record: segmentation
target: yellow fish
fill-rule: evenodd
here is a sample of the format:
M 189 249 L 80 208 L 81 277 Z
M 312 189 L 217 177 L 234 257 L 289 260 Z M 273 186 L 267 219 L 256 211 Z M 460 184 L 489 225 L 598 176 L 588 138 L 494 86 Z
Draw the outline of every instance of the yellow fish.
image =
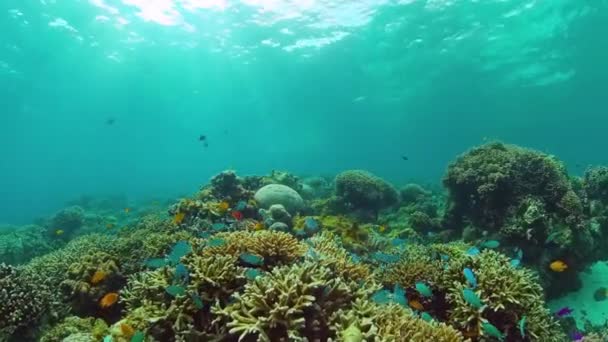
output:
M 224 213 L 228 211 L 229 207 L 229 203 L 225 201 L 218 203 L 218 210 L 222 213 Z
M 181 224 L 183 221 L 185 217 L 185 213 L 181 212 L 179 212 L 174 215 L 173 222 L 177 225 Z
M 382 225 L 378 227 L 378 232 L 382 233 L 386 232 L 387 229 L 386 226 Z
M 128 213 L 132 210 L 131 209 L 127 207 L 127 208 L 124 209 L 125 213 L 129 214 Z
M 59 236 L 64 234 L 64 230 L 60 229 L 58 229 L 55 231 L 55 235 Z
M 92 276 L 90 280 L 90 282 L 92 285 L 96 285 L 98 284 L 106 278 L 106 273 L 100 270 L 96 270 L 94 274 Z
M 555 272 L 561 272 L 565 271 L 568 267 L 568 265 L 564 262 L 560 260 L 555 260 L 557 261 L 553 261 L 549 266 L 550 269 Z
M 254 226 L 254 230 L 257 231 L 265 229 L 265 225 L 264 224 L 260 222 L 256 222 Z

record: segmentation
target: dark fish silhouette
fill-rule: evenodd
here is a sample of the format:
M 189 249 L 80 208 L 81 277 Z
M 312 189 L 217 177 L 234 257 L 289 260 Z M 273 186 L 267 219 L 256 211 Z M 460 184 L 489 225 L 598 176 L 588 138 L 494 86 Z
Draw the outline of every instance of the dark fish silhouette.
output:
M 106 120 L 106 124 L 108 125 L 112 125 L 114 124 L 116 120 L 113 118 L 109 118 Z
M 403 155 L 402 154 L 401 159 L 405 160 L 403 161 L 408 161 L 409 159 L 407 156 Z
M 209 146 L 208 145 L 207 136 L 205 135 L 200 135 L 199 137 L 199 141 L 203 142 L 203 144 L 205 148 Z

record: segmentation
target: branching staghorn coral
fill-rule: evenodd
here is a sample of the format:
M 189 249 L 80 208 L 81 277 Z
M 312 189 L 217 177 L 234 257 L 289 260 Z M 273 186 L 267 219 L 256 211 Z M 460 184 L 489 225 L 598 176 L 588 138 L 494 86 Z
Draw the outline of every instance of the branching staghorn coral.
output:
M 90 318 L 82 318 L 74 316 L 64 318 L 64 320 L 44 333 L 40 340 L 42 342 L 61 342 L 69 336 L 73 336 L 75 334 L 87 334 L 90 341 L 100 341 L 107 334 L 108 328 L 107 324 L 102 320 L 89 317 Z
M 488 322 L 494 325 L 505 335 L 522 337 L 518 329 L 518 323 L 523 316 L 527 316 L 526 334 L 535 340 L 542 341 L 563 341 L 565 337 L 560 332 L 559 325 L 545 308 L 544 295 L 536 275 L 527 269 L 511 267 L 509 258 L 497 252 L 486 250 L 478 256 L 454 259 L 448 263 L 443 275 L 442 283 L 448 288 L 447 301 L 450 308 L 448 312 L 448 321 L 455 327 L 471 336 L 478 336 L 482 334 L 480 326 L 483 322 Z M 481 300 L 484 306 L 478 309 L 473 307 L 464 300 L 462 292 L 464 288 L 469 286 L 463 275 L 463 268 L 470 268 L 476 276 L 477 286 L 474 290 Z
M 227 318 L 231 334 L 244 338 L 255 338 L 259 341 L 270 341 L 287 340 L 291 341 L 324 340 L 330 336 L 331 332 L 329 328 L 328 321 L 332 313 L 349 305 L 354 298 L 367 296 L 373 289 L 354 282 L 347 283 L 327 268 L 312 262 L 305 262 L 298 264 L 275 268 L 272 272 L 257 278 L 252 282 L 246 285 L 244 292 L 235 294 L 235 302 L 224 308 L 214 307 L 213 312 Z
M 329 268 L 334 272 L 345 279 L 355 280 L 356 281 L 368 279 L 371 273 L 370 267 L 362 263 L 356 263 L 349 254 L 340 244 L 335 235 L 329 232 L 323 232 L 309 239 L 313 254 L 317 254 L 313 258 L 317 262 L 322 265 Z
M 211 246 L 207 247 L 201 252 L 203 256 L 224 255 L 230 255 L 238 258 L 242 253 L 248 253 L 263 257 L 263 268 L 268 269 L 278 265 L 284 265 L 292 263 L 302 257 L 306 251 L 306 247 L 294 237 L 287 233 L 276 231 L 269 231 L 265 230 L 252 232 L 243 231 L 215 234 L 213 238 L 221 239 L 225 242 L 220 246 Z

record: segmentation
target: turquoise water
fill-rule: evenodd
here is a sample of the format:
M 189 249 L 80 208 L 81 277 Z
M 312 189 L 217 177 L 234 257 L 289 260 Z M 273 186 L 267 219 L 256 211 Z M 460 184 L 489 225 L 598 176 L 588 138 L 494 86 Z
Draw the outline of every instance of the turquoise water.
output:
M 83 194 L 124 194 L 133 200 L 187 194 L 220 170 L 232 167 L 242 174 L 265 173 L 272 169 L 286 169 L 299 174 L 332 174 L 348 168 L 365 168 L 399 185 L 411 179 L 438 183 L 448 162 L 468 148 L 489 139 L 499 139 L 556 154 L 576 173 L 589 164 L 607 164 L 605 93 L 608 71 L 604 64 L 608 57 L 608 1 L 557 0 L 553 1 L 477 1 L 403 0 L 399 1 L 155 0 L 27 1 L 7 0 L 0 2 L 0 156 L 0 222 L 24 223 L 62 207 L 64 202 Z M 197 138 L 207 134 L 209 146 L 205 149 Z

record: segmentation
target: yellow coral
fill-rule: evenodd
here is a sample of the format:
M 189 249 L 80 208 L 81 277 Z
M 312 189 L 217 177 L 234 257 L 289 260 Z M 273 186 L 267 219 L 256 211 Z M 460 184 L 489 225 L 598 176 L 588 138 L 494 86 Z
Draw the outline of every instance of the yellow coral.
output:
M 362 263 L 355 263 L 350 255 L 340 244 L 335 235 L 329 232 L 323 232 L 310 239 L 311 246 L 316 253 L 320 256 L 317 262 L 331 269 L 339 275 L 346 279 L 359 280 L 368 280 L 371 273 L 369 266 Z

